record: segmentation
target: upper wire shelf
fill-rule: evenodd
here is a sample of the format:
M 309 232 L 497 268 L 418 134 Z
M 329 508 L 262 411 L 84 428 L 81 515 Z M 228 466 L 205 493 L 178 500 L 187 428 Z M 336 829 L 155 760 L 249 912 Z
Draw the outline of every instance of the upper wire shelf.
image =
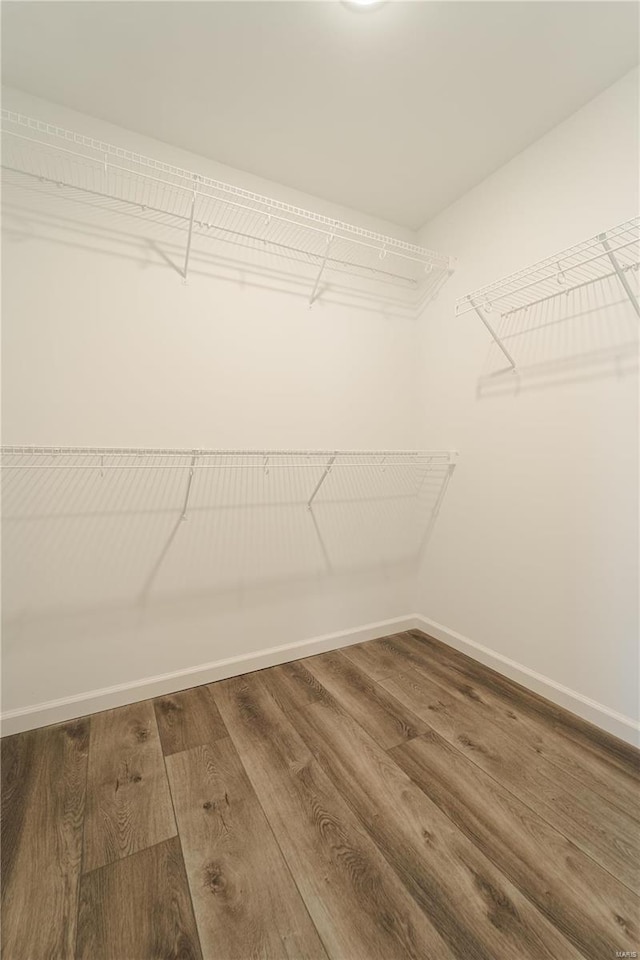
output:
M 147 220 L 182 229 L 186 235 L 182 276 L 187 279 L 193 235 L 198 235 L 251 247 L 316 267 L 310 298 L 311 304 L 320 296 L 322 276 L 331 271 L 392 286 L 400 299 L 416 306 L 435 293 L 453 270 L 454 260 L 440 253 L 239 188 L 21 114 L 1 110 L 3 142 L 2 165 L 5 182 L 28 184 L 42 190 L 60 190 L 71 199 L 82 199 L 94 205 L 117 209 L 130 208 Z
M 632 274 L 640 268 L 640 217 L 635 217 L 593 237 L 456 300 L 456 317 L 473 311 L 478 315 L 514 369 L 516 363 L 488 315 L 492 314 L 500 318 L 521 316 L 527 311 L 600 281 L 613 280 L 618 282 L 639 318 L 640 308 Z

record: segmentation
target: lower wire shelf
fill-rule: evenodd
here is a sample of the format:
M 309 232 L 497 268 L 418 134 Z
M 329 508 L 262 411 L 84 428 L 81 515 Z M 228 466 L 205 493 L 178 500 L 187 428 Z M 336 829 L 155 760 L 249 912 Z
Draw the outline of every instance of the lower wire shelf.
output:
M 362 469 L 381 471 L 393 470 L 400 474 L 417 495 L 428 473 L 434 469 L 452 467 L 457 461 L 457 451 L 427 450 L 284 450 L 280 449 L 246 450 L 191 448 L 66 447 L 5 445 L 0 448 L 2 470 L 6 476 L 33 471 L 92 471 L 103 477 L 107 471 L 186 471 L 187 482 L 182 516 L 186 519 L 193 478 L 196 471 L 259 470 L 267 477 L 273 471 L 310 471 L 308 505 L 309 509 L 332 472 Z

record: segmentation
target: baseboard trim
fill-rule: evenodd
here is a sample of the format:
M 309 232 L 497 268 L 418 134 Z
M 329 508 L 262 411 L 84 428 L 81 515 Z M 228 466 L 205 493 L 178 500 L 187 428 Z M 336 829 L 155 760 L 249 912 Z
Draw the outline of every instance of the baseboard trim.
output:
M 573 690 L 479 643 L 417 613 L 414 618 L 422 631 L 493 669 L 538 694 L 630 744 L 636 747 L 640 746 L 640 724 L 635 720 Z
M 377 622 L 346 630 L 217 661 L 117 685 L 94 690 L 65 698 L 45 702 L 5 712 L 0 715 L 1 735 L 5 736 L 81 717 L 93 713 L 155 697 L 174 693 L 187 688 L 231 677 L 388 635 L 392 633 L 418 628 L 420 624 L 415 616 L 405 616 Z
M 1 735 L 5 736 L 73 719 L 93 713 L 250 672 L 399 632 L 417 628 L 491 668 L 630 744 L 640 747 L 640 723 L 420 614 L 411 614 L 317 637 L 167 673 L 5 712 L 0 717 Z

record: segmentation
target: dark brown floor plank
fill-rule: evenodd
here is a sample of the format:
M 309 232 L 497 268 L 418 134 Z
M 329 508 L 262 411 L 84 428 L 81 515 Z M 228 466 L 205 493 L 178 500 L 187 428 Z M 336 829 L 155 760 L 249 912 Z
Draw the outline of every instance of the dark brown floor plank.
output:
M 96 714 L 92 716 L 84 839 L 84 870 L 89 871 L 176 835 L 176 827 L 163 757 L 151 700 Z
M 10 960 L 72 960 L 75 952 L 77 904 L 81 864 L 83 815 L 84 811 L 89 733 L 89 719 L 83 719 L 6 738 L 2 742 L 2 957 Z
M 474 708 L 480 717 L 487 717 L 511 735 L 519 737 L 538 753 L 571 775 L 583 785 L 618 806 L 630 816 L 640 821 L 640 785 L 635 777 L 622 772 L 616 764 L 585 750 L 555 725 L 542 721 L 539 714 L 533 715 L 528 711 L 521 709 L 520 702 L 510 694 L 496 693 L 493 685 L 483 682 L 481 669 L 474 678 L 422 638 L 406 633 L 390 639 L 387 646 L 398 651 L 399 661 L 407 669 L 424 671 L 427 677 L 441 684 L 452 694 Z
M 383 748 L 389 748 L 426 731 L 427 725 L 415 716 L 378 684 L 373 681 L 337 650 L 305 660 L 303 665 L 325 688 L 360 724 Z
M 284 666 L 265 671 L 260 678 L 290 720 L 342 796 L 346 798 L 357 817 L 425 913 L 457 956 L 503 960 L 542 960 L 546 958 L 579 958 L 580 954 L 467 837 L 453 823 L 338 704 L 320 703 L 301 710 Z
M 454 956 L 393 873 L 372 840 L 358 822 L 271 697 L 265 691 L 261 679 L 256 675 L 224 681 L 211 685 L 216 702 L 309 911 L 332 960 L 423 960 L 431 957 L 446 960 Z
M 391 756 L 439 807 L 589 960 L 599 960 L 618 951 L 635 950 L 640 942 L 640 900 L 631 892 L 529 808 L 435 733 L 431 733 L 392 749 Z
M 165 756 L 202 744 L 212 742 L 228 735 L 207 686 L 199 686 L 168 696 L 157 698 L 153 701 L 163 750 Z
M 82 879 L 78 920 L 78 960 L 203 960 L 200 948 L 178 838 L 173 838 L 83 875 Z
M 584 750 L 585 754 L 602 759 L 607 764 L 617 766 L 620 772 L 640 782 L 640 751 L 636 748 L 522 686 L 514 681 L 445 644 L 430 637 L 421 631 L 412 630 L 407 632 L 430 646 L 433 651 L 465 671 L 467 675 L 489 686 L 498 694 L 509 698 L 520 710 L 537 719 L 546 726 L 555 728 L 565 737 L 574 741 Z
M 415 672 L 410 676 L 398 673 L 391 679 L 381 681 L 382 685 L 428 723 L 438 733 L 561 832 L 571 841 L 634 891 L 638 889 L 640 840 L 636 821 L 626 815 L 617 807 L 582 786 L 516 738 L 509 736 L 489 720 L 480 718 L 477 711 L 454 697 L 443 687 L 426 678 L 424 674 Z
M 327 956 L 231 740 L 227 738 L 167 757 L 167 766 L 176 815 L 200 938 L 205 957 L 219 957 L 225 960 L 247 960 L 251 958 L 271 958 L 275 960 L 327 960 Z

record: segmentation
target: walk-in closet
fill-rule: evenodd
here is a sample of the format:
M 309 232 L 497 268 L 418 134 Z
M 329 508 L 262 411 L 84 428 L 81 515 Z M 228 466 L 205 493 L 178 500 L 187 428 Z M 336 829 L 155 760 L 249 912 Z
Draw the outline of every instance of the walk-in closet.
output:
M 2 277 L 1 595 L 2 959 L 9 960 L 601 960 L 640 952 L 639 354 L 640 298 L 640 8 L 631 0 L 3 0 L 0 122 Z

